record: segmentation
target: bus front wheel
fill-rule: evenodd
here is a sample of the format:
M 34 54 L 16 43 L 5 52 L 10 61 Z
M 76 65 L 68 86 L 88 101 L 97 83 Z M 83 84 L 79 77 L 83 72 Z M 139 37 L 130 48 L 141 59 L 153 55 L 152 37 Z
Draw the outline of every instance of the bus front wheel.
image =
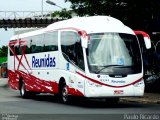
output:
M 69 98 L 67 86 L 66 84 L 63 84 L 61 88 L 61 99 L 63 103 L 67 103 L 69 100 Z
M 28 93 L 25 88 L 25 84 L 24 81 L 21 81 L 20 88 L 20 94 L 22 98 L 26 98 L 28 95 Z

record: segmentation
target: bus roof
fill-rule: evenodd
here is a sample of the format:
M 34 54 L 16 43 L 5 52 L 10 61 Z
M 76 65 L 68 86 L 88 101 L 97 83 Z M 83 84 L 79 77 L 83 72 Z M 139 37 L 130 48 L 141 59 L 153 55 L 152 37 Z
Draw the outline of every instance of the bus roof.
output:
M 115 18 L 107 16 L 91 16 L 89 17 L 79 17 L 73 18 L 66 20 L 61 21 L 51 24 L 47 27 L 46 28 L 34 31 L 21 34 L 13 36 L 11 39 L 12 40 L 18 39 L 40 34 L 45 32 L 46 31 L 59 30 L 69 28 L 73 28 L 81 30 L 85 30 L 88 34 L 91 33 L 111 32 L 123 33 L 134 34 L 135 34 L 129 27 L 125 26 L 122 22 Z
M 112 32 L 125 33 L 134 34 L 134 33 L 130 28 L 126 26 L 119 20 L 115 18 L 108 16 L 92 16 L 88 17 L 78 17 L 62 21 L 55 23 L 52 24 L 47 27 L 48 30 L 58 29 L 69 28 L 77 28 L 81 30 L 85 30 L 88 33 L 93 33 L 108 32 Z

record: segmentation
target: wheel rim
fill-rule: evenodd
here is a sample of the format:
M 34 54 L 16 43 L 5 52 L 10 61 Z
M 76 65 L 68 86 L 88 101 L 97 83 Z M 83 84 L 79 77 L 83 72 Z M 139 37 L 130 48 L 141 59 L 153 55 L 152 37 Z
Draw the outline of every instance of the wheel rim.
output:
M 25 92 L 24 83 L 22 83 L 21 90 L 21 95 L 24 96 Z
M 63 102 L 67 102 L 68 100 L 68 91 L 66 86 L 64 86 L 62 90 L 62 98 Z

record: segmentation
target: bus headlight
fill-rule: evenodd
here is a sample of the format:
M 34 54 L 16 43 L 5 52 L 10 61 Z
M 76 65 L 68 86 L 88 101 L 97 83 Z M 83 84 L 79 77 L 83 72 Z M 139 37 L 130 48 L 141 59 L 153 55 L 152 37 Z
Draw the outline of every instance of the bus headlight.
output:
M 144 79 L 142 77 L 141 81 L 138 82 L 134 84 L 134 87 L 143 87 L 144 85 Z

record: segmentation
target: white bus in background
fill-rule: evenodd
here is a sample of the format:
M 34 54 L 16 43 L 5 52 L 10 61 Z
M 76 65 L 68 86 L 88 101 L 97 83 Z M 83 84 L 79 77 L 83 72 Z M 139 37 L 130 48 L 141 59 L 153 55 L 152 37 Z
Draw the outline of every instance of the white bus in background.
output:
M 145 32 L 132 30 L 120 21 L 114 18 L 106 16 L 94 16 L 90 17 L 84 17 L 74 18 L 54 23 L 43 29 L 31 32 L 20 34 L 12 37 L 9 43 L 8 58 L 8 66 L 9 86 L 14 89 L 20 90 L 21 96 L 25 98 L 31 95 L 35 95 L 38 93 L 51 93 L 59 96 L 63 102 L 67 102 L 69 96 L 79 96 L 89 98 L 112 98 L 111 101 L 118 102 L 120 97 L 133 96 L 143 96 L 144 92 L 143 67 L 142 57 L 138 40 L 135 34 L 141 34 L 144 36 L 145 44 L 148 49 L 151 47 L 149 36 Z

